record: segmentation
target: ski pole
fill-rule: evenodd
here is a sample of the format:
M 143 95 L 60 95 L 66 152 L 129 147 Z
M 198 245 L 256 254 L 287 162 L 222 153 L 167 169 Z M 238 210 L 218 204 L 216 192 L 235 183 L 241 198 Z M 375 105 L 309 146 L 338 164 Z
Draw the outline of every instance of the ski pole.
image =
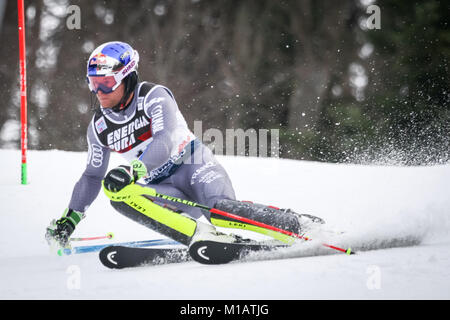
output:
M 92 240 L 107 239 L 111 239 L 115 236 L 114 235 L 112 232 L 110 232 L 103 236 L 89 237 L 77 237 L 71 238 L 68 240 L 73 241 L 88 241 Z
M 178 245 L 178 242 L 170 239 L 154 239 L 150 240 L 144 240 L 125 242 L 109 244 L 91 245 L 83 246 L 79 246 L 71 248 L 65 248 L 59 249 L 57 253 L 59 256 L 75 254 L 94 252 L 97 252 L 106 247 L 113 246 L 118 246 L 141 247 L 146 247 L 164 245 Z
M 146 195 L 184 204 L 189 206 L 201 208 L 210 212 L 240 221 L 264 228 L 307 241 L 312 239 L 298 234 L 269 225 L 256 221 L 213 208 L 191 201 L 182 199 L 175 197 L 157 193 L 155 189 L 146 187 L 136 184 L 131 184 L 116 193 L 108 191 L 106 188 L 103 188 L 109 198 L 114 201 L 123 201 L 139 195 Z M 345 253 L 348 255 L 355 254 L 350 248 L 346 249 L 324 243 L 322 243 L 323 246 Z

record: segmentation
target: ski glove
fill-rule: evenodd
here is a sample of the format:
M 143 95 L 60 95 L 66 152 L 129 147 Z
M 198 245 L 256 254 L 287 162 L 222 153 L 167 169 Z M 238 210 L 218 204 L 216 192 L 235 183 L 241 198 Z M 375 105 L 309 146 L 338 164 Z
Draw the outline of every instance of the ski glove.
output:
M 112 192 L 118 192 L 128 185 L 138 180 L 147 174 L 147 170 L 143 162 L 134 159 L 131 163 L 131 167 L 129 166 L 122 165 L 109 171 L 106 175 L 103 182 L 106 189 Z
M 56 243 L 57 246 L 63 247 L 67 247 L 69 243 L 69 239 L 70 235 L 74 232 L 76 225 L 84 218 L 84 214 L 80 212 L 75 211 L 69 208 L 67 208 L 64 212 L 63 216 L 57 220 L 53 219 L 48 227 L 47 226 L 45 237 L 49 245 Z

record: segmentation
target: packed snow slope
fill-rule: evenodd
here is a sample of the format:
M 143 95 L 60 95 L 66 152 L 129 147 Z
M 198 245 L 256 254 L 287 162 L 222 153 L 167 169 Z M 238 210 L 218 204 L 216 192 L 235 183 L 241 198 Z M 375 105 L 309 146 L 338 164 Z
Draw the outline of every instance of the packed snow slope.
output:
M 0 150 L 1 177 L 0 184 L 0 299 L 450 299 L 450 165 L 414 167 L 329 164 L 271 158 L 218 157 L 232 178 L 238 199 L 291 208 L 300 212 L 315 214 L 325 219 L 329 229 L 346 231 L 340 236 L 327 235 L 323 240 L 342 247 L 351 247 L 360 252 L 351 256 L 334 252 L 313 241 L 297 245 L 268 257 L 255 256 L 247 261 L 215 266 L 203 265 L 193 262 L 119 270 L 109 270 L 99 263 L 97 252 L 60 257 L 50 253 L 44 238 L 45 229 L 51 219 L 60 217 L 70 198 L 73 186 L 84 169 L 87 153 L 52 151 L 29 151 L 28 185 L 20 185 L 20 152 L 15 150 Z M 94 236 L 114 232 L 115 238 L 109 242 L 162 238 L 158 234 L 122 216 L 111 208 L 105 195 L 101 192 L 73 236 Z M 112 157 L 110 167 L 121 164 L 121 158 Z

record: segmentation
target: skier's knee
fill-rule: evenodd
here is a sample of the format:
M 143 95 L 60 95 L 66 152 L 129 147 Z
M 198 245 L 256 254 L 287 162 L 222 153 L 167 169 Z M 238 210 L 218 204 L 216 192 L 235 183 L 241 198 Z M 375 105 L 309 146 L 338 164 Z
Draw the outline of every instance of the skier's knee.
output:
M 260 204 L 229 199 L 222 199 L 216 203 L 214 207 L 219 210 L 230 213 L 252 220 L 292 232 L 297 233 L 300 231 L 300 224 L 298 218 L 288 212 L 280 210 L 276 208 Z M 213 219 L 229 220 L 229 218 L 220 215 L 216 213 L 212 212 L 210 217 Z

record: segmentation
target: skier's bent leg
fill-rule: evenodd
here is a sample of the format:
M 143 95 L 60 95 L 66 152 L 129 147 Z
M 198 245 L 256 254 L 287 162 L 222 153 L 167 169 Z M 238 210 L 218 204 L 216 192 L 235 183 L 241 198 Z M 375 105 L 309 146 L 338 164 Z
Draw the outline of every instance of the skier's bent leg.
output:
M 187 200 L 191 200 L 187 195 L 177 188 L 171 184 L 167 183 L 161 183 L 156 185 L 150 184 L 144 186 L 150 187 L 156 190 L 157 193 L 174 197 L 181 199 Z M 184 213 L 188 214 L 192 218 L 196 219 L 200 218 L 203 214 L 201 209 L 191 206 L 186 205 L 182 203 L 176 203 L 176 208 Z M 175 202 L 160 198 L 154 198 L 154 202 L 163 206 L 173 206 Z
M 121 202 L 111 201 L 111 205 L 120 213 L 136 222 L 185 245 L 189 245 L 193 240 L 198 238 L 207 239 L 219 237 L 225 237 L 231 242 L 234 238 L 216 231 L 214 226 L 200 222 L 188 216 L 174 207 L 168 206 L 161 206 L 144 196 L 137 196 L 130 200 Z
M 120 213 L 136 222 L 149 228 L 159 233 L 183 244 L 188 245 L 192 236 L 193 236 L 197 227 L 197 222 L 193 219 L 171 209 L 167 207 L 163 207 L 156 204 L 154 202 L 143 196 L 139 196 L 127 201 L 119 202 L 111 201 L 111 205 Z
M 313 215 L 297 213 L 289 209 L 281 209 L 274 207 L 255 203 L 224 199 L 217 202 L 214 207 L 219 210 L 223 211 L 280 229 L 298 234 L 303 234 L 312 230 L 320 225 L 326 222 L 322 219 Z M 290 240 L 278 232 L 262 227 L 257 223 L 244 223 L 240 220 L 226 217 L 217 213 L 212 212 L 210 221 L 214 225 L 222 227 L 244 229 L 264 234 L 275 238 L 284 242 L 290 242 Z
M 288 231 L 296 233 L 300 233 L 302 227 L 299 221 L 299 216 L 292 212 L 287 210 L 279 210 L 264 205 L 241 202 L 236 200 L 234 189 L 231 181 L 224 167 L 217 162 L 209 149 L 205 147 L 196 150 L 194 156 L 200 153 L 202 161 L 181 167 L 171 178 L 178 187 L 196 202 L 252 220 Z M 214 213 L 209 210 L 203 210 L 204 216 L 215 226 L 250 230 L 272 236 L 278 238 L 282 238 L 279 233 L 269 232 L 267 228 L 262 228 L 255 225 L 247 224 Z
M 239 200 L 222 199 L 215 204 L 214 208 L 242 217 L 284 230 L 296 233 L 301 233 L 302 229 L 298 216 L 289 211 L 255 203 L 238 201 Z M 258 232 L 260 230 L 249 223 L 242 223 L 242 221 L 237 220 L 212 212 L 211 213 L 211 223 L 217 226 L 234 228 L 247 229 Z
M 217 161 L 209 148 L 203 146 L 196 150 L 193 158 L 201 158 L 202 161 L 183 165 L 177 173 L 172 178 L 175 184 L 188 195 L 191 200 L 209 207 L 213 207 L 218 201 L 225 199 L 236 199 L 235 192 L 230 178 L 224 167 Z M 210 214 L 208 210 L 203 210 L 203 214 L 207 220 L 210 220 Z

